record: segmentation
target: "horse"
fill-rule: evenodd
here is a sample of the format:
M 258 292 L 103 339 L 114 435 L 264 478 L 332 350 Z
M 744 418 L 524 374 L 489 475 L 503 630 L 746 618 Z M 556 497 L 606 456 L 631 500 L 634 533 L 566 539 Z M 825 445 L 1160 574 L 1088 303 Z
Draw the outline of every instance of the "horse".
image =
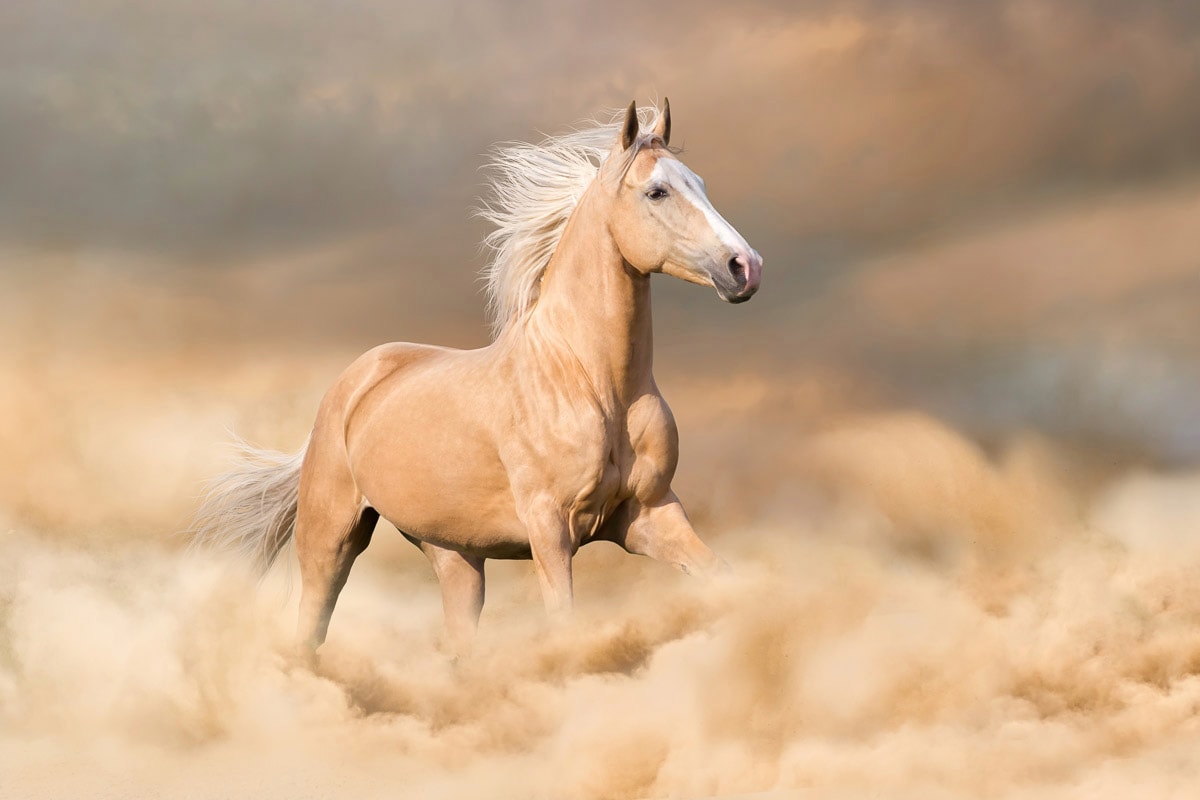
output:
M 515 143 L 493 150 L 491 193 L 478 212 L 496 227 L 484 241 L 491 250 L 485 273 L 493 335 L 489 345 L 469 351 L 412 342 L 383 344 L 357 358 L 325 393 L 305 447 L 293 456 L 242 445 L 241 462 L 211 481 L 192 528 L 194 543 L 238 550 L 265 571 L 293 537 L 303 583 L 296 634 L 300 651 L 312 654 L 324 643 L 337 598 L 381 516 L 426 555 L 441 586 L 446 636 L 456 651 L 470 646 L 485 599 L 485 559 L 532 559 L 546 610 L 555 618 L 573 607 L 572 557 L 583 544 L 603 540 L 701 576 L 727 570 L 727 564 L 699 539 L 671 485 L 678 461 L 678 428 L 653 376 L 650 274 L 661 273 L 713 288 L 720 299 L 735 304 L 749 300 L 759 289 L 763 259 L 711 205 L 703 182 L 671 149 L 670 102 L 639 112 L 635 102 L 620 116 L 533 144 Z

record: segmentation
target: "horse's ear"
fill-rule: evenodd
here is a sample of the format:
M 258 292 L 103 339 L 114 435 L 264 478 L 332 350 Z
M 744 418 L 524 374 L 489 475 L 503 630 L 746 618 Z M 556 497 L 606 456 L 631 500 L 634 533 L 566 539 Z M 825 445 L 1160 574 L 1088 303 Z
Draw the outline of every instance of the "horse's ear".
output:
M 664 96 L 664 107 L 655 125 L 654 134 L 661 138 L 664 145 L 669 145 L 671 130 L 671 119 L 669 99 Z
M 620 142 L 622 146 L 622 150 L 627 150 L 633 145 L 637 138 L 639 131 L 639 122 L 636 107 L 636 100 L 629 105 L 622 130 Z

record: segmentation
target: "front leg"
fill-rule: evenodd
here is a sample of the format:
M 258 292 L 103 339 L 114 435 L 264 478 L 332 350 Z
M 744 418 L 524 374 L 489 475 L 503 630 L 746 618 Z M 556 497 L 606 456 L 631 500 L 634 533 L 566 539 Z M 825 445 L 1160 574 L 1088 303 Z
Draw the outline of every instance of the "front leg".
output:
M 688 574 L 709 576 L 729 571 L 729 565 L 699 539 L 680 502 L 672 491 L 668 491 L 659 501 L 646 503 L 631 497 L 613 521 L 613 529 L 609 532 L 612 540 L 631 553 L 642 555 L 673 565 Z
M 533 505 L 522 517 L 528 533 L 532 558 L 539 581 L 546 609 L 551 616 L 560 617 L 570 612 L 573 607 L 572 561 L 575 550 L 570 534 L 570 528 L 563 514 L 548 503 Z

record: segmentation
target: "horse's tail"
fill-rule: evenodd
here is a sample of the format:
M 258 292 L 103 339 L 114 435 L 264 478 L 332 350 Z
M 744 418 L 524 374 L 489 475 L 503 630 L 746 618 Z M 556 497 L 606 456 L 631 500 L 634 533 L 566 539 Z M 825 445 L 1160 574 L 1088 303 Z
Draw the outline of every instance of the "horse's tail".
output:
M 235 464 L 231 469 L 213 478 L 207 483 L 204 498 L 190 528 L 192 546 L 235 552 L 252 561 L 261 573 L 265 573 L 294 533 L 297 509 L 300 470 L 308 445 L 293 455 L 257 448 L 238 437 L 233 444 L 236 449 Z

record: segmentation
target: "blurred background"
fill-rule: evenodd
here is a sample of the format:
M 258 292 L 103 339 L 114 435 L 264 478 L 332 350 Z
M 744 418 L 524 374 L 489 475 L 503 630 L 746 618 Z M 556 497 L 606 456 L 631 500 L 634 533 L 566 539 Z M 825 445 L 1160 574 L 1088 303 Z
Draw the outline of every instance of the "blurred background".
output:
M 1037 709 L 1028 749 L 1081 707 L 1124 710 L 1122 681 L 1158 686 L 1182 709 L 1200 663 L 1195 594 L 1157 571 L 1200 566 L 1200 4 L 1180 0 L 712 2 L 294 2 L 48 0 L 0 5 L 0 537 L 8 539 L 0 583 L 0 631 L 40 630 L 72 607 L 20 617 L 41 584 L 22 578 L 63 568 L 58 552 L 122 552 L 120 563 L 72 574 L 91 587 L 133 582 L 127 547 L 175 550 L 204 478 L 223 464 L 228 429 L 281 451 L 301 447 L 322 392 L 357 354 L 382 341 L 409 340 L 476 348 L 488 342 L 480 281 L 482 223 L 473 217 L 490 145 L 539 138 L 627 104 L 671 99 L 675 139 L 719 210 L 765 257 L 763 288 L 751 304 L 730 307 L 702 288 L 655 278 L 656 374 L 682 428 L 678 489 L 705 537 L 744 564 L 787 564 L 796 547 L 819 562 L 834 548 L 848 571 L 870 552 L 870 583 L 904 597 L 914 563 L 979 617 L 943 619 L 944 602 L 917 603 L 933 627 L 962 633 L 943 652 L 969 649 L 982 622 L 1027 609 L 983 663 L 1001 659 L 1055 608 L 1068 620 L 1053 655 L 1008 675 Z M 832 735 L 869 749 L 870 735 L 943 719 L 910 699 L 878 717 L 852 692 L 850 706 L 814 729 L 780 719 L 766 726 L 776 746 L 765 773 L 719 762 L 712 782 L 682 783 L 663 767 L 629 789 L 581 783 L 597 796 L 838 784 L 827 772 L 782 758 L 786 743 Z M 1138 742 L 1181 748 L 1175 716 L 1131 723 L 1103 747 L 1072 739 L 1058 760 L 1021 774 L 1048 781 L 1082 776 L 1089 755 L 1139 754 Z M 19 732 L 38 728 L 17 712 L 38 697 L 34 653 L 62 653 L 33 634 L 0 640 L 0 711 Z M 418 555 L 384 543 L 375 576 L 394 593 L 397 574 L 437 601 Z M 600 560 L 598 596 L 639 576 L 656 583 L 662 572 Z M 1080 570 L 1093 617 L 1075 618 L 1055 576 Z M 500 566 L 496 585 L 537 606 L 529 576 Z M 1142 660 L 1112 669 L 1086 653 L 1107 643 Z M 952 676 L 943 684 L 946 715 L 975 696 Z M 1070 687 L 1085 663 L 1104 679 L 1094 698 Z M 1171 659 L 1148 609 L 1175 613 Z M 970 765 L 998 757 L 987 748 L 961 755 L 963 786 L 977 787 Z M 972 730 L 993 734 L 1022 717 L 1006 707 Z M 723 733 L 753 750 L 763 731 L 736 727 Z M 779 620 L 768 635 L 810 647 Z M 96 730 L 124 730 L 104 705 Z M 903 662 L 910 651 L 876 650 L 852 650 Z M 902 788 L 913 774 L 896 766 L 886 786 Z M 1114 579 L 1132 594 L 1101 603 Z M 1125 778 L 1161 775 L 1151 759 Z M 133 630 L 138 609 L 112 600 Z M 832 691 L 797 659 L 798 676 Z M 919 774 L 939 785 L 946 775 L 929 766 Z M 665 759 L 693 752 L 674 741 Z

